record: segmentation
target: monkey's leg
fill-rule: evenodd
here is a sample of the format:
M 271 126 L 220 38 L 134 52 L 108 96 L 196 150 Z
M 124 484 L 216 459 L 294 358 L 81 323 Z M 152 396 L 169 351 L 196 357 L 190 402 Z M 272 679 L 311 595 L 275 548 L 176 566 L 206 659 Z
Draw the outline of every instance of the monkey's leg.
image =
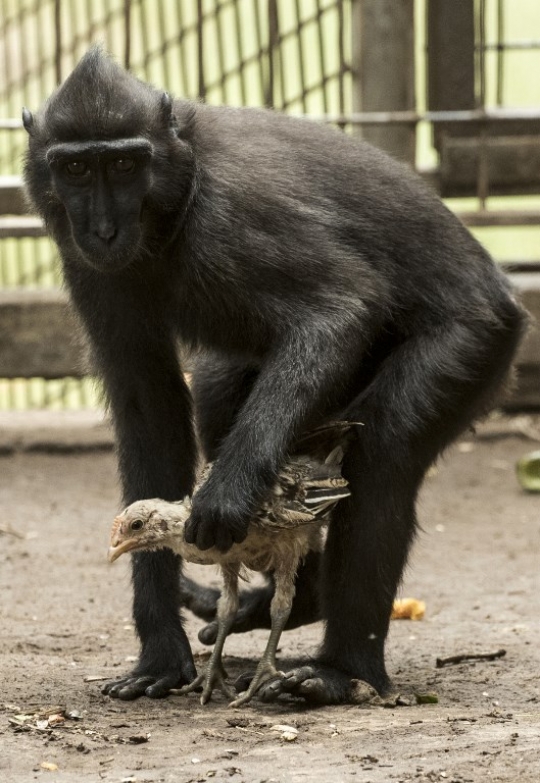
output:
M 367 682 L 383 695 L 391 686 L 385 667 L 384 648 L 394 599 L 416 528 L 415 501 L 424 474 L 440 452 L 485 408 L 507 370 L 518 337 L 508 316 L 507 328 L 492 326 L 496 315 L 487 313 L 485 324 L 472 318 L 469 325 L 456 320 L 406 339 L 385 359 L 368 388 L 347 409 L 343 418 L 365 422 L 361 437 L 348 448 L 343 465 L 343 475 L 349 482 L 351 497 L 339 502 L 333 513 L 325 549 L 324 610 L 326 617 L 325 639 L 319 655 L 310 665 L 297 667 L 278 680 L 264 684 L 257 695 L 264 701 L 274 701 L 284 694 L 300 697 L 312 704 L 356 703 L 356 680 Z
M 234 622 L 239 603 L 238 594 L 238 567 L 234 566 L 222 567 L 224 586 L 217 605 L 217 611 L 218 633 L 214 647 L 206 668 L 192 683 L 179 689 L 171 691 L 171 693 L 188 694 L 203 685 L 203 690 L 200 701 L 204 706 L 210 699 L 213 691 L 216 687 L 223 692 L 228 699 L 232 698 L 235 694 L 233 689 L 226 684 L 227 675 L 222 662 L 222 656 L 225 640 Z
M 295 592 L 295 579 L 298 560 L 284 564 L 274 572 L 275 592 L 270 606 L 271 624 L 271 630 L 265 651 L 258 665 L 253 678 L 247 690 L 239 695 L 229 706 L 237 707 L 249 702 L 261 685 L 279 674 L 276 665 L 276 653 L 281 635 L 285 627 L 290 614 Z

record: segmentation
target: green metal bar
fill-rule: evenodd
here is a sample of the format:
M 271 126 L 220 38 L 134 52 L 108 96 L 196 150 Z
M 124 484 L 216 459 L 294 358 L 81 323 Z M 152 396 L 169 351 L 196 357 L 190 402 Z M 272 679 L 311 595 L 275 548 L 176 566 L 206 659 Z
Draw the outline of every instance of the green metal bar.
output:
M 237 0 L 234 4 L 235 24 L 234 22 L 236 50 L 239 66 L 239 75 L 241 99 L 243 105 L 247 105 L 247 93 L 245 75 L 245 65 L 243 39 L 243 27 L 240 15 L 240 0 Z
M 301 24 L 301 17 L 300 0 L 295 0 L 294 4 L 296 21 L 296 30 L 297 52 L 299 72 L 301 88 L 301 101 L 302 109 L 304 113 L 307 111 L 307 104 L 306 99 L 307 91 L 305 73 L 305 64 L 304 60 L 305 54 L 303 42 L 303 38 Z

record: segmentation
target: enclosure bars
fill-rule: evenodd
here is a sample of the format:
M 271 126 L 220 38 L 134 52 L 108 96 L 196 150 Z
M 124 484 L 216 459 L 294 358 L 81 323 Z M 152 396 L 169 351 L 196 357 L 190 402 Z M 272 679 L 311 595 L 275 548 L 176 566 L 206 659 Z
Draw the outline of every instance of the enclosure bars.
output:
M 503 81 L 503 52 L 508 46 L 504 44 L 504 20 L 502 0 L 497 0 L 497 43 L 487 45 L 485 32 L 486 0 L 477 0 L 477 70 L 479 82 L 476 108 L 458 112 L 430 111 L 419 113 L 413 109 L 402 111 L 346 111 L 344 78 L 351 69 L 346 62 L 345 49 L 345 3 L 354 16 L 362 16 L 371 7 L 379 13 L 388 0 L 351 0 L 335 0 L 322 8 L 321 0 L 314 0 L 318 23 L 331 6 L 337 14 L 338 88 L 339 112 L 333 116 L 327 113 L 317 118 L 311 113 L 309 117 L 336 124 L 341 128 L 359 126 L 366 128 L 381 126 L 399 126 L 414 129 L 419 122 L 429 122 L 435 125 L 476 123 L 478 127 L 478 147 L 476 193 L 481 206 L 478 216 L 479 225 L 499 225 L 497 213 L 485 211 L 485 203 L 490 191 L 488 158 L 489 142 L 487 131 L 490 122 L 502 120 L 534 120 L 540 123 L 540 111 L 508 111 L 499 113 L 485 110 L 485 52 L 489 47 L 497 49 L 497 95 L 502 99 Z M 277 82 L 278 76 L 283 90 L 283 68 L 281 49 L 284 37 L 281 31 L 278 0 L 254 1 L 257 8 L 265 7 L 267 15 L 267 42 L 260 41 L 258 55 L 261 65 L 266 64 L 268 68 L 262 69 L 264 101 L 268 106 L 279 107 L 277 96 Z M 204 66 L 205 43 L 204 38 L 205 21 L 226 7 L 234 7 L 238 24 L 239 0 L 215 0 L 214 11 L 203 11 L 209 6 L 201 0 L 197 0 L 197 91 L 200 99 L 206 98 L 208 89 Z M 54 63 L 57 82 L 62 76 L 62 60 L 64 40 L 62 25 L 62 12 L 68 5 L 68 0 L 54 0 L 55 47 Z M 123 0 L 124 63 L 128 68 L 132 63 L 132 37 L 131 32 L 132 8 L 136 5 L 142 9 L 145 4 L 142 0 Z M 300 32 L 306 21 L 300 17 L 300 0 L 292 0 L 290 4 L 296 6 L 298 60 L 300 64 L 301 100 L 304 107 L 308 91 L 302 66 L 304 62 Z M 518 225 L 522 214 L 524 222 L 530 225 L 536 222 L 535 213 L 517 211 L 513 213 L 513 224 Z M 356 78 L 354 92 L 362 89 L 358 63 L 354 62 L 353 72 Z M 0 128 L 19 128 L 19 122 L 0 120 Z M 240 72 L 245 63 L 238 44 L 238 71 Z M 392 0 L 384 23 L 392 23 Z M 509 225 L 509 213 L 504 213 L 501 224 Z M 526 46 L 540 46 L 540 42 L 531 41 Z M 467 223 L 474 225 L 474 217 L 469 215 Z M 320 66 L 324 74 L 324 59 Z M 182 39 L 183 29 L 178 34 Z M 221 81 L 225 85 L 225 74 Z M 319 23 L 319 36 L 322 29 Z
M 124 36 L 125 40 L 124 55 L 124 66 L 127 70 L 130 68 L 131 46 L 131 0 L 124 0 Z

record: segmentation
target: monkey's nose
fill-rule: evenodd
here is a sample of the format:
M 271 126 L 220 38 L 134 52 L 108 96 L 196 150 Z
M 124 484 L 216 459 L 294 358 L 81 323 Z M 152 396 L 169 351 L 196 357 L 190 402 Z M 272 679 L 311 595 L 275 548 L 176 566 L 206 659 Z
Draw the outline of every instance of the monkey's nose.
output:
M 98 222 L 94 232 L 99 238 L 108 244 L 110 244 L 115 237 L 117 233 L 116 227 L 113 222 L 107 219 Z

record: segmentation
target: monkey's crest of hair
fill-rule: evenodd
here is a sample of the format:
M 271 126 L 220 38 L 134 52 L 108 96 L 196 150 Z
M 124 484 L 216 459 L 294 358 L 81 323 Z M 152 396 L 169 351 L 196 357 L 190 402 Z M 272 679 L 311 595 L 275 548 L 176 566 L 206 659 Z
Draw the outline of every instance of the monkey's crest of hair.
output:
M 167 130 L 170 126 L 167 118 L 163 116 L 162 106 L 164 93 L 140 81 L 123 69 L 99 47 L 94 47 L 84 56 L 64 83 L 54 92 L 45 105 L 41 117 L 47 138 L 57 141 L 72 141 L 132 137 L 158 131 L 156 120 L 165 119 L 163 130 Z M 169 100 L 169 116 L 171 105 Z

